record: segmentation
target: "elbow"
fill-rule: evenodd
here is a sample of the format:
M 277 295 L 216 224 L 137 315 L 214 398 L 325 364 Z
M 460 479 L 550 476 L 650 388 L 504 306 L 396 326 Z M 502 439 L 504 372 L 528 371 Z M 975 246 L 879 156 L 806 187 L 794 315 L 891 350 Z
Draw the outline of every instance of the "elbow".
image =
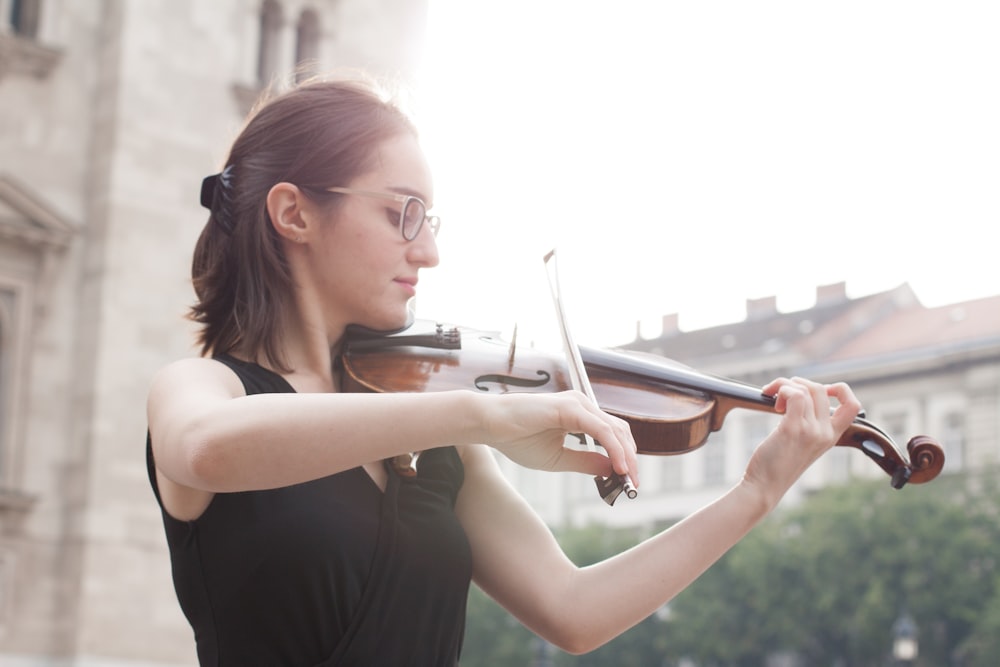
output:
M 607 643 L 607 639 L 602 639 L 597 635 L 590 633 L 575 633 L 575 636 L 563 641 L 560 649 L 574 656 L 579 656 L 593 651 L 601 647 Z
M 574 656 L 579 656 L 595 650 L 599 648 L 612 638 L 606 637 L 600 628 L 591 626 L 588 622 L 579 623 L 569 622 L 560 624 L 549 624 L 545 632 L 539 632 L 538 635 L 543 639 L 560 650 Z
M 565 588 L 559 588 L 563 593 L 541 600 L 536 598 L 534 611 L 536 615 L 524 619 L 526 626 L 551 645 L 568 654 L 578 656 L 594 651 L 604 645 L 618 634 L 604 622 L 587 611 L 593 604 L 584 596 L 580 596 L 580 587 L 575 576 L 570 576 L 565 583 Z M 574 568 L 572 574 L 578 574 L 580 569 Z
M 588 636 L 584 633 L 573 633 L 571 632 L 561 636 L 554 636 L 550 638 L 545 638 L 548 642 L 562 651 L 574 656 L 579 656 L 590 652 L 602 646 L 605 642 L 601 641 L 595 641 L 593 636 Z
M 177 482 L 189 487 L 206 491 L 218 492 L 226 490 L 227 471 L 230 467 L 226 461 L 225 448 L 219 445 L 218 438 L 213 436 L 207 429 L 193 427 L 178 435 L 172 456 L 168 456 L 168 461 L 158 462 L 163 468 L 170 467 L 174 474 L 167 474 Z
M 218 449 L 211 446 L 208 442 L 196 441 L 186 448 L 183 466 L 190 478 L 189 486 L 208 491 L 224 491 L 225 471 L 227 467 L 221 454 Z

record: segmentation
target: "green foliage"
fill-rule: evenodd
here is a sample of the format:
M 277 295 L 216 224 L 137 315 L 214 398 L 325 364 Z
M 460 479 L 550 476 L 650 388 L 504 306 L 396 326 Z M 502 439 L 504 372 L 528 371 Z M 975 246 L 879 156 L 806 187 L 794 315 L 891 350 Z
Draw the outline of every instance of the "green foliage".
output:
M 535 636 L 479 589 L 473 586 L 469 594 L 465 642 L 463 647 L 461 663 L 463 667 L 521 667 L 532 664 L 531 656 L 533 643 Z
M 892 624 L 904 609 L 914 617 L 919 629 L 921 665 L 950 665 L 957 646 L 972 633 L 980 613 L 997 594 L 995 548 L 1000 534 L 996 517 L 1000 501 L 994 488 L 969 486 L 964 478 L 941 478 L 930 485 L 895 491 L 879 482 L 824 490 L 792 510 L 769 519 L 675 601 L 675 617 L 668 630 L 673 654 L 692 655 L 704 664 L 737 665 L 762 664 L 764 654 L 785 651 L 797 653 L 805 664 L 883 665 L 890 649 Z M 708 603 L 713 609 L 706 613 L 706 597 L 726 595 L 725 604 Z M 712 624 L 719 629 L 711 642 L 703 638 Z
M 977 616 L 974 623 L 972 632 L 963 641 L 960 645 L 957 652 L 962 667 L 994 667 L 1000 654 L 1000 593 L 1000 578 L 994 582 L 993 594 L 988 604 Z
M 593 653 L 578 657 L 556 654 L 554 665 L 675 665 L 685 656 L 702 666 L 757 667 L 779 651 L 797 654 L 804 665 L 879 666 L 887 663 L 893 623 L 905 609 L 915 620 L 919 631 L 920 665 L 978 667 L 995 664 L 1000 647 L 1000 494 L 991 475 L 975 477 L 942 477 L 927 485 L 893 490 L 882 480 L 823 490 L 795 507 L 774 514 L 670 604 L 667 621 L 654 616 Z M 531 635 L 490 601 L 471 603 L 464 665 L 532 665 L 534 655 Z M 635 532 L 590 527 L 559 533 L 560 543 L 575 562 L 584 566 L 620 551 L 639 541 Z

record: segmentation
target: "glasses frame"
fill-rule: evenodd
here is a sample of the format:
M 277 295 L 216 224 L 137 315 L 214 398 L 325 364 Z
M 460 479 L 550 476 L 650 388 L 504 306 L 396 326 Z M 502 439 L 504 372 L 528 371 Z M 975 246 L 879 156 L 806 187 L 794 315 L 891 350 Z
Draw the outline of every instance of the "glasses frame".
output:
M 427 205 L 420 197 L 398 193 L 390 193 L 343 187 L 325 187 L 325 191 L 332 193 L 365 196 L 401 203 L 398 223 L 398 227 L 403 238 L 408 242 L 416 239 L 425 223 L 436 238 L 441 223 L 440 217 L 436 215 L 429 215 Z M 411 235 L 407 236 L 404 216 L 408 205 L 411 200 L 418 202 L 423 209 L 424 215 L 422 219 L 418 221 Z

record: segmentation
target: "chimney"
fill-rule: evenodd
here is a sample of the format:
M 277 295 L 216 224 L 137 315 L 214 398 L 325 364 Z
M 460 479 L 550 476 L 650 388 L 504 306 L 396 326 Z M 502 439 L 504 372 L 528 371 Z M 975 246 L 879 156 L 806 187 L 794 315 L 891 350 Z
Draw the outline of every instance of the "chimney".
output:
M 777 303 L 776 296 L 769 296 L 761 298 L 746 300 L 746 312 L 748 320 L 755 319 L 760 319 L 777 314 Z
M 819 286 L 816 289 L 816 306 L 823 306 L 832 304 L 842 302 L 847 300 L 846 287 L 846 283 L 842 281 L 837 283 Z
M 664 337 L 670 336 L 679 333 L 679 315 L 676 313 L 662 316 L 662 331 L 661 336 Z

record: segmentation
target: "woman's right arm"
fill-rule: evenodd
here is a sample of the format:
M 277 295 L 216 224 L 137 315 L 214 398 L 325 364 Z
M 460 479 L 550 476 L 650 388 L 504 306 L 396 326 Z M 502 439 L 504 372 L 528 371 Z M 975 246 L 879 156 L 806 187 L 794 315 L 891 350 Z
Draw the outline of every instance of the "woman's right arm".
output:
M 159 480 L 198 492 L 206 505 L 211 493 L 277 488 L 307 481 L 403 453 L 443 446 L 481 443 L 492 444 L 520 464 L 547 470 L 570 470 L 592 474 L 607 474 L 612 464 L 620 474 L 635 468 L 634 444 L 626 426 L 574 392 L 555 394 L 486 396 L 467 391 L 386 394 L 304 393 L 245 395 L 241 382 L 225 365 L 213 360 L 195 357 L 170 364 L 154 377 L 148 400 L 148 420 Z M 567 432 L 587 432 L 604 444 L 612 461 L 602 454 L 566 449 L 563 444 Z
M 215 493 L 273 488 L 299 483 L 413 450 L 417 444 L 440 443 L 448 438 L 461 438 L 462 429 L 472 430 L 472 412 L 462 391 L 424 401 L 431 395 L 374 395 L 323 393 L 284 393 L 245 395 L 241 382 L 225 365 L 210 359 L 186 359 L 167 366 L 154 378 L 148 400 L 148 416 L 156 467 L 174 483 Z M 469 415 L 469 425 L 461 424 L 461 415 Z

